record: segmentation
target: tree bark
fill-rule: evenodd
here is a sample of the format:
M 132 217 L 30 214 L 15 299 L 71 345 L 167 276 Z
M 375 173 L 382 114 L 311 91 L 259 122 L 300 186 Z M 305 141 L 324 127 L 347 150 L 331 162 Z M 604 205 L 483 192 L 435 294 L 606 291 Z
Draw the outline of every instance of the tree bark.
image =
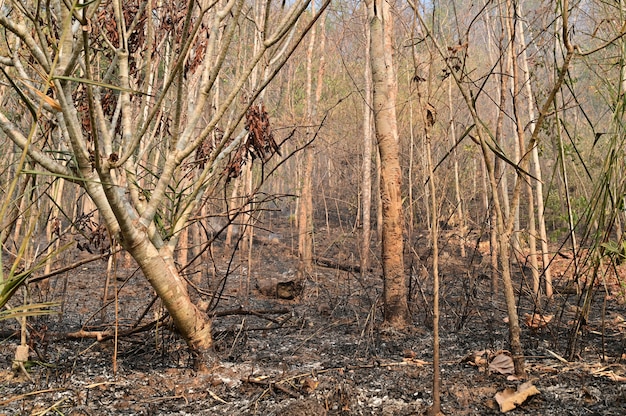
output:
M 362 208 L 362 232 L 360 264 L 362 274 L 367 272 L 370 260 L 369 255 L 371 236 L 371 216 L 372 194 L 372 134 L 371 115 L 372 111 L 371 106 L 372 89 L 371 68 L 369 64 L 366 64 L 364 70 L 364 94 L 365 100 L 363 110 L 363 151 L 362 174 L 361 192 Z M 369 45 L 371 36 L 369 26 L 370 25 L 366 25 L 366 45 Z M 366 62 L 369 62 L 370 58 L 369 47 L 366 47 Z
M 401 171 L 399 159 L 399 144 L 395 106 L 396 102 L 397 87 L 393 64 L 393 46 L 392 42 L 393 22 L 388 3 L 380 0 L 367 0 L 369 24 L 371 32 L 370 53 L 370 61 L 372 72 L 374 119 L 376 135 L 381 162 L 381 176 L 380 183 L 382 203 L 382 248 L 384 316 L 385 323 L 396 329 L 405 329 L 409 323 L 406 280 L 403 259 L 403 226 L 401 184 Z

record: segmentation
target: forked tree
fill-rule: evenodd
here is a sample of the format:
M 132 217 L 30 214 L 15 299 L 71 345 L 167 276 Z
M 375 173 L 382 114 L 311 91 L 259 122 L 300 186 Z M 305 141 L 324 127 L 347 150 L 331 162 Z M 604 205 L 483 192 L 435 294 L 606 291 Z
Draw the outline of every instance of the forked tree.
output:
M 0 110 L 0 128 L 19 147 L 26 150 L 39 169 L 70 181 L 86 190 L 113 239 L 133 256 L 170 315 L 176 327 L 189 346 L 196 368 L 203 369 L 215 361 L 210 318 L 192 302 L 185 279 L 180 274 L 172 255 L 180 237 L 210 187 L 222 174 L 237 175 L 241 166 L 253 153 L 256 159 L 266 158 L 276 150 L 265 109 L 254 101 L 281 68 L 329 2 L 325 1 L 314 15 L 306 13 L 310 1 L 302 0 L 280 4 L 260 0 L 253 4 L 245 0 L 169 2 L 154 0 L 73 2 L 7 1 L 0 12 L 0 25 L 4 28 L 0 65 L 15 111 Z M 53 128 L 52 140 L 42 140 L 40 133 L 45 128 Z M 229 155 L 233 161 L 226 169 L 219 166 Z M 254 72 L 260 74 L 253 82 L 250 75 Z M 175 187 L 185 182 L 184 191 Z M 191 183 L 180 178 L 193 177 Z

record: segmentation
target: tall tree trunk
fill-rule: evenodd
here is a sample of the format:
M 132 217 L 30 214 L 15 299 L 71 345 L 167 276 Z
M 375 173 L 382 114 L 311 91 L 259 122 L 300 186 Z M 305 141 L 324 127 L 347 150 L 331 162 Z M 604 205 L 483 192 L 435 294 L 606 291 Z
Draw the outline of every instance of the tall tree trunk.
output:
M 514 117 L 515 133 L 517 139 L 516 148 L 516 163 L 529 165 L 529 161 L 523 162 L 520 155 L 523 148 L 525 150 L 525 136 L 523 123 L 520 114 L 523 110 L 520 108 L 521 104 L 519 100 L 520 90 L 519 85 L 520 81 L 518 57 L 518 45 L 520 45 L 520 36 L 519 29 L 521 25 L 517 18 L 518 14 L 517 6 L 507 0 L 507 25 L 510 42 L 509 55 L 509 61 L 512 108 Z M 533 285 L 533 291 L 536 301 L 540 302 L 539 291 L 539 274 L 536 247 L 536 229 L 534 212 L 535 212 L 533 193 L 532 185 L 529 180 L 518 174 L 515 181 L 524 181 L 527 195 L 528 219 L 528 243 Z M 513 241 L 513 248 L 521 251 L 519 233 L 519 219 L 520 203 L 515 202 Z M 521 196 L 518 194 L 513 196 L 515 201 L 519 200 Z M 521 192 L 520 188 L 516 183 L 515 192 Z M 526 43 L 521 40 L 521 44 Z M 524 158 L 528 160 L 525 154 Z
M 536 195 L 537 219 L 539 230 L 539 237 L 541 244 L 541 253 L 543 265 L 543 273 L 545 281 L 545 294 L 549 300 L 553 295 L 552 281 L 547 233 L 545 223 L 544 202 L 542 174 L 537 144 L 532 147 L 532 158 L 533 174 L 536 179 L 535 189 Z M 528 117 L 530 121 L 529 131 L 534 132 L 536 127 L 535 120 L 535 105 L 534 96 L 532 90 L 525 37 L 523 24 L 520 21 L 519 28 L 519 38 L 521 54 L 521 67 L 524 77 L 523 82 L 526 93 Z M 519 12 L 521 16 L 521 7 L 518 4 Z
M 312 273 L 313 245 L 313 214 L 312 179 L 315 149 L 312 142 L 304 151 L 304 155 L 301 192 L 298 217 L 298 248 L 299 260 L 298 271 L 299 279 L 304 279 Z M 307 142 L 311 140 L 314 133 L 311 126 L 315 123 L 318 102 L 320 98 L 322 85 L 321 80 L 324 70 L 324 63 L 322 59 L 319 63 L 315 95 L 313 91 L 313 57 L 317 41 L 316 34 L 316 27 L 313 27 L 310 32 L 306 58 L 306 96 L 305 123 L 308 127 L 306 138 Z M 323 32 L 320 41 L 322 55 L 325 41 Z M 315 4 L 314 1 L 311 5 L 311 13 L 315 15 Z
M 369 256 L 371 236 L 371 213 L 372 191 L 372 144 L 371 105 L 372 90 L 371 67 L 367 63 L 364 67 L 364 94 L 365 100 L 363 108 L 363 152 L 361 193 L 362 203 L 362 241 L 360 263 L 361 273 L 366 274 L 369 267 Z M 369 45 L 371 36 L 369 26 L 370 25 L 366 25 L 366 45 Z M 366 47 L 365 56 L 365 62 L 369 63 L 370 55 L 369 47 Z
M 439 223 L 438 206 L 436 188 L 436 179 L 432 155 L 432 144 L 430 134 L 431 127 L 428 122 L 424 124 L 425 128 L 425 138 L 427 145 L 427 166 L 429 174 L 430 199 L 432 223 L 431 232 L 433 263 L 432 267 L 433 279 L 433 394 L 433 402 L 428 414 L 431 416 L 437 416 L 441 415 L 441 385 L 440 362 L 439 327 L 440 312 L 439 308 L 439 250 L 438 245 Z
M 452 155 L 453 159 L 454 181 L 456 204 L 455 214 L 457 222 L 458 230 L 461 235 L 460 254 L 462 258 L 466 258 L 465 237 L 466 237 L 464 212 L 460 187 L 458 155 L 456 148 L 456 126 L 453 113 L 452 90 L 453 79 L 449 77 L 448 84 L 448 99 L 450 116 L 450 137 L 451 145 L 454 149 Z
M 393 45 L 392 41 L 393 23 L 388 2 L 379 0 L 366 0 L 371 35 L 370 50 L 370 61 L 372 69 L 374 121 L 381 162 L 381 178 L 380 183 L 382 203 L 382 258 L 384 285 L 383 291 L 385 323 L 396 329 L 405 329 L 409 323 L 406 280 L 403 259 L 403 226 L 401 184 L 401 171 L 399 159 L 399 144 L 395 106 L 396 102 L 397 86 L 393 65 Z

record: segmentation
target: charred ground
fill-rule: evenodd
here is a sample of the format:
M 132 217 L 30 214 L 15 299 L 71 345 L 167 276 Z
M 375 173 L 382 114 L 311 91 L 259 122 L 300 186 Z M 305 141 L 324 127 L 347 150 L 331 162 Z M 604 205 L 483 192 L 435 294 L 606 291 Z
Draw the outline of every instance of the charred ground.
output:
M 222 293 L 215 309 L 215 346 L 223 364 L 210 374 L 193 373 L 186 347 L 165 320 L 157 320 L 164 312 L 137 268 L 119 266 L 117 273 L 118 313 L 117 372 L 113 373 L 115 302 L 113 294 L 102 309 L 106 262 L 91 262 L 72 272 L 51 279 L 49 293 L 44 297 L 33 287 L 33 296 L 63 301 L 62 314 L 32 319 L 30 328 L 31 360 L 28 377 L 14 375 L 9 368 L 20 338 L 16 321 L 0 321 L 0 381 L 0 414 L 135 415 L 240 415 L 399 415 L 424 414 L 430 404 L 432 375 L 431 300 L 432 281 L 427 272 L 430 256 L 426 237 L 418 238 L 406 254 L 414 327 L 402 334 L 380 328 L 382 280 L 377 266 L 367 274 L 318 266 L 294 300 L 281 299 L 260 289 L 268 282 L 290 282 L 295 276 L 297 258 L 290 229 L 277 229 L 271 238 L 259 238 L 252 257 L 253 270 L 247 271 L 247 254 L 236 253 L 233 259 L 220 241 L 214 245 L 213 264 L 203 264 L 188 270 L 189 280 L 201 290 L 204 302 L 212 303 L 209 294 Z M 529 378 L 540 392 L 511 413 L 521 415 L 621 415 L 626 413 L 625 321 L 626 313 L 622 289 L 614 278 L 595 288 L 594 303 L 576 344 L 575 360 L 564 360 L 580 298 L 568 289 L 568 260 L 564 258 L 555 266 L 560 292 L 539 311 L 535 309 L 522 268 L 517 275 L 520 317 L 537 312 L 552 319 L 547 326 L 523 325 L 523 337 Z M 466 357 L 484 350 L 486 359 L 507 347 L 506 308 L 500 296 L 492 297 L 487 252 L 471 252 L 477 245 L 470 243 L 467 257 L 461 258 L 458 252 L 459 239 L 452 234 L 442 236 L 442 347 L 443 409 L 447 415 L 484 415 L 500 413 L 494 397 L 498 391 L 521 384 L 480 367 Z M 317 236 L 317 255 L 338 265 L 356 265 L 355 234 L 350 230 L 321 230 Z

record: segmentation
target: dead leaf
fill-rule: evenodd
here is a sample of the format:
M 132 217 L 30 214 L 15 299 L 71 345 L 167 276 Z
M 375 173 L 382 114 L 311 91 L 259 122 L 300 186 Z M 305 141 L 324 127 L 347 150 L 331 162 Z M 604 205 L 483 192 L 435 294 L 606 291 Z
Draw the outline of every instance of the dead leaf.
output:
M 498 403 L 500 407 L 500 411 L 504 413 L 514 409 L 519 405 L 525 402 L 527 398 L 540 393 L 538 389 L 529 381 L 518 386 L 517 390 L 511 388 L 507 388 L 501 392 L 499 392 L 495 395 L 495 399 Z
M 626 377 L 619 375 L 612 371 L 605 375 L 611 379 L 611 380 L 619 382 L 626 382 Z
M 621 382 L 626 382 L 626 377 L 625 377 L 614 372 L 614 371 L 609 369 L 609 367 L 602 367 L 600 368 L 591 370 L 591 374 L 594 376 L 606 377 L 612 380 L 612 381 Z
M 460 361 L 463 363 L 467 363 L 474 366 L 478 367 L 480 371 L 484 371 L 488 366 L 488 361 L 487 356 L 491 354 L 492 352 L 488 350 L 483 350 L 479 351 L 475 351 L 469 354 Z
M 319 382 L 316 378 L 310 377 L 306 377 L 301 380 L 302 390 L 307 393 L 311 393 L 318 387 L 319 383 Z
M 527 313 L 524 316 L 524 320 L 527 326 L 532 329 L 537 329 L 546 327 L 549 322 L 554 318 L 554 315 L 543 315 L 536 313 L 531 315 Z
M 415 358 L 417 355 L 418 354 L 414 351 L 409 349 L 405 349 L 403 352 L 403 357 L 408 358 Z
M 494 357 L 490 364 L 488 368 L 490 372 L 497 372 L 501 374 L 507 375 L 511 375 L 515 373 L 514 364 L 511 356 L 501 352 Z

